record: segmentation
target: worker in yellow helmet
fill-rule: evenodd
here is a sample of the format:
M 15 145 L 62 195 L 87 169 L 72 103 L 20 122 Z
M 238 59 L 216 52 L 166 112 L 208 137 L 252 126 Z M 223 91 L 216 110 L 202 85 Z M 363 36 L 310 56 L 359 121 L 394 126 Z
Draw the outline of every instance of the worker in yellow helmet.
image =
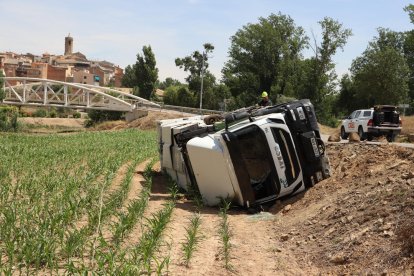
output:
M 269 99 L 268 94 L 266 91 L 263 91 L 261 95 L 261 101 L 257 104 L 260 106 L 271 106 L 272 104 L 271 100 Z

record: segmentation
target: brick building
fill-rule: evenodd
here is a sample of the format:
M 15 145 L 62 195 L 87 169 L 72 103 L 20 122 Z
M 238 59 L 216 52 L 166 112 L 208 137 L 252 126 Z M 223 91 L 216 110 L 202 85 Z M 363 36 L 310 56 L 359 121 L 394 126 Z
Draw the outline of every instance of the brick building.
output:
M 107 61 L 89 61 L 86 56 L 79 52 L 73 53 L 73 38 L 68 35 L 65 39 L 65 50 L 64 55 L 52 55 L 46 52 L 40 56 L 34 55 L 29 53 L 25 54 L 17 54 L 10 52 L 0 53 L 0 69 L 3 69 L 7 77 L 26 77 L 48 79 L 60 81 L 72 82 L 97 85 L 103 86 L 112 85 L 116 87 L 121 87 L 121 82 L 123 75 L 123 69 Z

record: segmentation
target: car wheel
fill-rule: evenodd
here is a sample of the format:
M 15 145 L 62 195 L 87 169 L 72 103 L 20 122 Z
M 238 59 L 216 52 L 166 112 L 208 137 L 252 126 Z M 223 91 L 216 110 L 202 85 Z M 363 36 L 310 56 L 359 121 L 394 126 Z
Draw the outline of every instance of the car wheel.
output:
M 362 141 L 366 139 L 366 135 L 363 131 L 363 128 L 360 126 L 358 129 L 358 134 L 360 138 L 361 142 Z
M 341 128 L 341 138 L 345 140 L 347 139 L 349 134 L 345 132 L 345 130 L 343 126 Z

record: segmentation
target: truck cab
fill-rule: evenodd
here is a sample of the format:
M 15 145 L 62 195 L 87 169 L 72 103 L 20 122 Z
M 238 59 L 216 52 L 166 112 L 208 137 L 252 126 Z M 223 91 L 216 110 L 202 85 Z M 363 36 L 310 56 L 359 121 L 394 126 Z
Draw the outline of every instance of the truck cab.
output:
M 221 198 L 229 198 L 239 205 L 247 207 L 258 205 L 274 200 L 280 197 L 298 193 L 329 176 L 329 162 L 324 149 L 312 104 L 307 100 L 300 100 L 292 103 L 256 109 L 235 111 L 223 117 L 223 122 L 211 125 L 205 124 L 206 118 L 199 116 L 185 119 L 160 121 L 158 126 L 160 143 L 161 167 L 183 188 L 188 190 L 191 185 L 197 187 L 206 205 L 213 206 L 219 204 Z

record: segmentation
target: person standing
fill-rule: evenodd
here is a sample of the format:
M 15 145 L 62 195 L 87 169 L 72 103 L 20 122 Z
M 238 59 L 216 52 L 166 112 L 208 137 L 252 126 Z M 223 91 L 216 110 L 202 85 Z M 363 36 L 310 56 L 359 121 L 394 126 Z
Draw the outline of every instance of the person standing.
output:
M 257 104 L 260 106 L 271 106 L 272 104 L 271 100 L 269 99 L 268 94 L 266 91 L 263 91 L 261 95 L 261 101 Z

